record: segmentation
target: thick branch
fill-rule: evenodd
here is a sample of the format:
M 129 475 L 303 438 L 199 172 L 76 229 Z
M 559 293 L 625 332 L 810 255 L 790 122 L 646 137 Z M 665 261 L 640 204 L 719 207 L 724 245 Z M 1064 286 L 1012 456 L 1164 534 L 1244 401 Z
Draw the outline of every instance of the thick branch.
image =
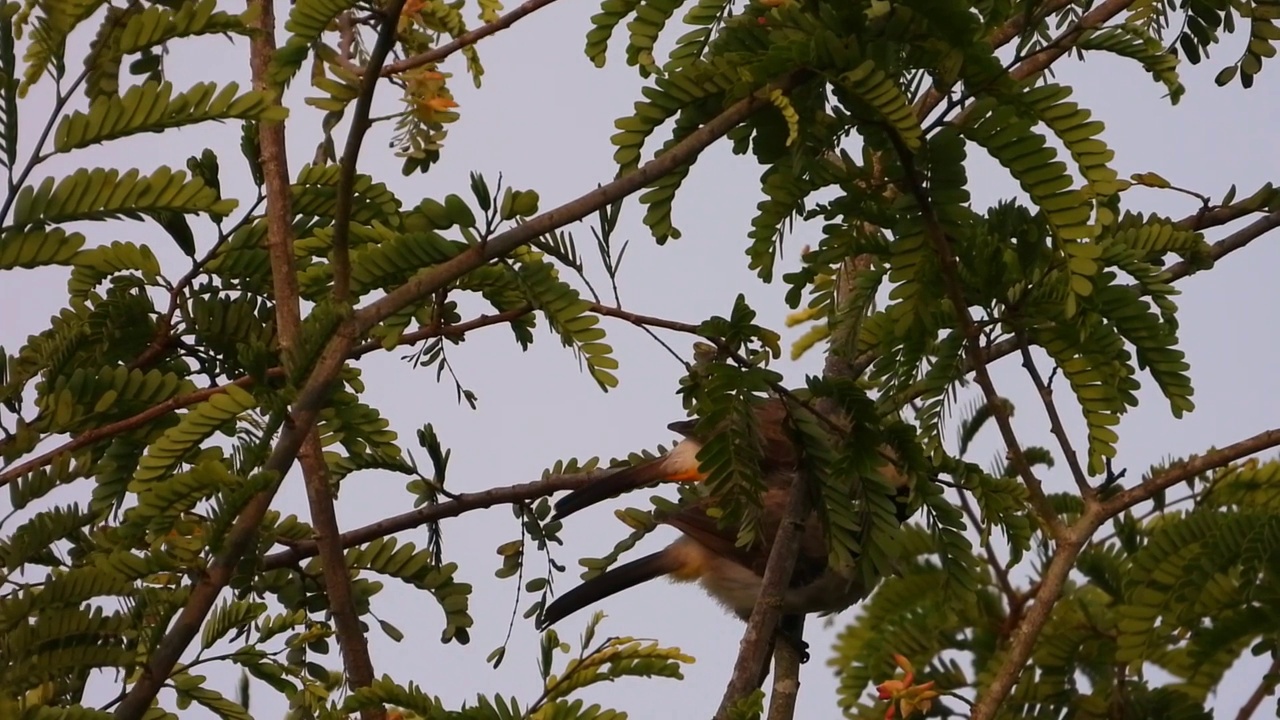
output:
M 578 489 L 608 473 L 601 472 L 566 475 L 555 475 L 539 481 L 455 495 L 452 499 L 426 506 L 343 533 L 339 538 L 339 545 L 345 549 L 446 518 L 456 517 L 470 511 L 489 508 L 493 506 L 531 501 L 560 491 Z M 263 559 L 262 568 L 267 571 L 288 567 L 317 554 L 317 545 L 313 540 L 295 544 L 286 550 L 268 555 Z
M 353 691 L 370 686 L 375 681 L 375 672 L 353 597 L 351 579 L 342 548 L 330 476 L 317 429 L 312 428 L 303 444 L 300 458 L 316 544 L 319 550 L 326 597 L 343 660 L 348 685 Z M 340 165 L 336 194 L 334 235 L 331 259 L 334 282 L 332 294 L 337 303 L 344 305 L 350 301 L 350 265 L 349 246 L 351 213 L 354 200 L 354 186 L 360 152 L 366 134 L 371 124 L 369 120 L 374 95 L 380 78 L 375 71 L 382 66 L 395 43 L 397 23 L 406 0 L 392 0 L 384 6 L 377 38 L 370 52 L 369 71 L 362 79 Z M 379 720 L 386 717 L 385 707 L 376 705 L 360 711 L 362 720 Z
M 493 22 L 461 35 L 449 43 L 420 54 L 389 64 L 380 71 L 381 76 L 389 76 L 439 61 L 460 50 L 473 44 L 486 37 L 509 27 L 521 19 L 539 9 L 550 4 L 556 0 L 529 0 Z
M 1073 477 L 1083 498 L 1087 501 L 1092 501 L 1096 496 L 1095 490 L 1090 484 L 1072 444 L 1053 399 L 1052 390 L 1045 382 L 1038 371 L 1025 336 L 1019 335 L 1018 339 L 1023 359 L 1023 364 L 1038 392 L 1050 421 L 1051 431 L 1059 443 Z
M 351 579 L 341 541 L 330 477 L 317 430 L 313 428 L 302 446 L 299 460 L 303 470 L 315 545 L 319 549 L 326 601 L 329 608 L 342 657 L 348 686 L 353 690 L 370 686 L 375 678 L 375 671 L 353 597 Z M 379 705 L 361 710 L 362 720 L 375 720 L 386 717 L 385 708 Z
M 264 466 L 264 470 L 276 476 L 271 487 L 250 499 L 228 533 L 222 553 L 216 557 L 192 588 L 187 602 L 151 654 L 150 661 L 116 709 L 114 716 L 121 720 L 136 720 L 143 715 L 185 650 L 198 633 L 203 622 L 244 554 L 257 538 L 257 531 L 283 478 L 290 469 L 307 433 L 312 429 L 328 396 L 330 388 L 356 338 L 351 322 L 343 324 L 317 361 L 310 377 L 290 411 L 290 417 Z
M 768 658 L 769 644 L 775 633 L 782 610 L 782 593 L 793 573 L 799 548 L 800 530 L 809 511 L 808 487 L 804 478 L 797 477 L 792 485 L 785 514 L 775 536 L 762 580 L 761 589 L 746 627 L 732 675 L 715 716 L 716 720 L 725 720 L 734 706 L 755 690 Z

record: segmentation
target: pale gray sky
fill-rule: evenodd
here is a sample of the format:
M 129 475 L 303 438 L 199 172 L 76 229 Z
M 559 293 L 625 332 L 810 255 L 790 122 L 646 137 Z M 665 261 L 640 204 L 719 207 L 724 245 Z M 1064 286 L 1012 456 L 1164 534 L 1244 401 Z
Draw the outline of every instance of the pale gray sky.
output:
M 455 403 L 453 389 L 397 361 L 403 351 L 363 359 L 369 402 L 388 417 L 408 448 L 415 429 L 431 421 L 452 453 L 450 488 L 464 492 L 531 480 L 558 458 L 620 455 L 670 440 L 664 424 L 683 415 L 675 390 L 683 368 L 650 338 L 624 323 L 604 321 L 620 364 L 621 387 L 604 395 L 542 326 L 534 350 L 521 355 L 505 328 L 486 329 L 449 353 L 462 380 L 481 400 L 476 413 Z M 473 90 L 457 56 L 448 63 L 463 119 L 450 130 L 443 161 L 428 175 L 403 178 L 384 144 L 389 127 L 369 136 L 360 169 L 387 183 L 407 205 L 454 191 L 468 198 L 467 173 L 474 170 L 541 193 L 543 210 L 573 198 L 612 178 L 612 121 L 629 113 L 642 83 L 617 49 L 604 70 L 593 68 L 581 50 L 596 2 L 555 4 L 479 45 L 487 73 L 482 91 Z M 1143 406 L 1123 420 L 1118 464 L 1135 477 L 1153 461 L 1231 442 L 1276 424 L 1280 377 L 1273 371 L 1280 340 L 1271 313 L 1280 298 L 1270 274 L 1280 263 L 1280 246 L 1271 236 L 1226 259 L 1217 271 L 1180 282 L 1182 335 L 1196 387 L 1197 412 L 1178 422 L 1144 376 Z M 1075 99 L 1108 125 L 1103 137 L 1118 154 L 1114 165 L 1122 174 L 1150 171 L 1217 198 L 1234 182 L 1244 196 L 1275 176 L 1280 157 L 1274 126 L 1280 110 L 1274 69 L 1265 70 L 1252 91 L 1212 86 L 1212 75 L 1241 45 L 1232 41 L 1206 67 L 1182 69 L 1189 92 L 1177 109 L 1161 99 L 1164 90 L 1133 63 L 1090 57 L 1088 64 L 1062 63 L 1060 80 L 1076 86 Z M 622 300 L 628 310 L 693 322 L 728 310 L 738 291 L 789 341 L 798 333 L 783 329 L 783 286 L 763 287 L 745 267 L 745 235 L 758 200 L 760 167 L 720 145 L 705 153 L 677 198 L 674 220 L 685 236 L 659 249 L 648 237 L 634 203 L 627 205 L 618 239 L 632 239 L 621 277 Z M 442 697 L 450 706 L 495 691 L 528 702 L 540 692 L 534 659 L 537 634 L 528 621 L 517 622 L 505 665 L 493 672 L 484 658 L 505 636 L 516 584 L 494 579 L 497 545 L 520 535 L 506 507 L 445 522 L 446 555 L 461 564 L 460 579 L 474 584 L 472 644 L 439 646 L 441 616 L 433 599 L 392 582 L 376 600 L 376 612 L 408 633 L 399 645 L 374 632 L 371 642 L 375 668 Z M 743 628 L 693 587 L 654 582 L 608 600 L 602 634 L 655 638 L 698 657 L 684 682 L 629 680 L 594 688 L 583 697 L 642 717 L 708 718 L 722 694 Z M 181 166 L 186 156 L 207 145 L 220 151 L 226 195 L 247 188 L 235 125 L 124 140 L 36 172 L 35 179 L 79 166 Z M 0 340 L 11 352 L 29 333 L 40 330 L 65 300 L 65 270 L 7 273 L 0 282 L 0 307 L 7 307 Z M 176 45 L 169 62 L 170 77 L 179 90 L 198 80 L 248 80 L 245 52 L 219 38 Z M 347 480 L 338 509 L 345 529 L 411 508 L 402 477 L 367 472 Z M 557 557 L 571 569 L 557 581 L 562 590 L 577 584 L 577 557 L 601 555 L 628 531 L 604 507 L 572 518 Z M 815 659 L 803 669 L 799 718 L 835 718 L 834 679 L 825 665 L 831 633 L 812 620 L 807 628 Z M 1005 360 L 995 371 L 999 390 L 1015 400 L 1023 443 L 1052 444 L 1042 412 L 1015 360 Z M 91 242 L 149 240 L 173 278 L 186 268 L 172 243 L 148 226 L 116 223 L 86 227 Z M 970 149 L 973 204 L 982 208 L 1017 191 L 1005 172 Z M 313 155 L 318 115 L 299 101 L 303 88 L 294 83 L 290 160 L 292 173 Z M 1169 193 L 1137 190 L 1127 196 L 1127 207 L 1179 217 L 1194 211 L 1194 201 Z M 1219 717 L 1231 716 L 1262 673 L 1254 662 L 1221 693 Z M 285 710 L 280 698 L 255 685 L 254 716 L 274 719 Z M 306 518 L 306 504 L 295 472 L 276 505 Z M 798 248 L 817 239 L 817 227 L 804 227 L 788 240 L 782 270 L 794 267 Z M 815 353 L 801 362 L 780 365 L 792 384 L 821 367 Z M 232 694 L 235 675 L 224 669 L 208 672 L 223 693 Z M 588 616 L 581 612 L 560 624 L 562 634 L 574 638 Z M 593 258 L 590 233 L 575 225 L 582 253 Z M 25 105 L 23 148 L 32 147 L 34 125 Z M 997 450 L 988 436 L 972 456 L 983 462 Z M 1071 408 L 1064 412 L 1082 447 L 1080 414 Z M 670 540 L 670 531 L 659 531 L 642 546 L 652 549 Z M 1061 466 L 1048 479 L 1056 488 L 1070 485 Z M 690 339 L 674 336 L 675 347 L 686 351 Z M 422 545 L 422 531 L 402 535 Z M 47 83 L 32 96 L 48 100 Z M 183 716 L 208 716 L 196 707 Z M 394 94 L 384 87 L 381 106 Z

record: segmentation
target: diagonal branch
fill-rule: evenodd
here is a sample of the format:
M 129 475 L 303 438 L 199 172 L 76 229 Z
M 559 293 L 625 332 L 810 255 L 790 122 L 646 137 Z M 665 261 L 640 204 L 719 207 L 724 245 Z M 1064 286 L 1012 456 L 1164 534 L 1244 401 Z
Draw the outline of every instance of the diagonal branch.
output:
M 509 27 L 526 16 L 550 4 L 556 0 L 527 0 L 526 2 L 491 23 L 460 35 L 452 41 L 432 50 L 387 65 L 380 70 L 381 76 L 390 76 L 442 60 L 456 52 L 474 44 L 486 37 Z
M 1250 720 L 1265 698 L 1275 692 L 1277 680 L 1276 676 L 1280 671 L 1280 658 L 1276 658 L 1271 664 L 1260 681 L 1258 685 L 1250 696 L 1238 711 L 1236 720 Z
M 458 494 L 447 500 L 383 519 L 371 524 L 343 533 L 339 538 L 339 545 L 344 549 L 367 543 L 374 540 L 440 520 L 459 516 L 470 511 L 530 501 L 564 490 L 578 489 L 608 474 L 610 470 L 597 472 L 553 475 L 539 481 L 488 489 L 480 492 Z M 291 566 L 318 553 L 317 544 L 313 541 L 303 541 L 295 544 L 288 549 L 265 556 L 262 565 L 263 570 L 273 570 Z
M 1012 689 L 1031 655 L 1037 640 L 1063 590 L 1068 577 L 1080 552 L 1101 525 L 1138 502 L 1148 499 L 1157 492 L 1201 473 L 1218 468 L 1258 452 L 1280 445 L 1280 427 L 1256 435 L 1223 448 L 1198 455 L 1143 481 L 1141 485 L 1121 492 L 1105 501 L 1087 506 L 1084 512 L 1057 543 L 1052 559 L 1044 572 L 1033 602 L 1015 631 L 1000 667 L 972 709 L 969 720 L 992 720 Z
M 380 14 L 382 23 L 370 55 L 368 69 L 362 78 L 346 143 L 340 161 L 335 203 L 333 242 L 331 256 L 334 283 L 332 295 L 340 305 L 350 301 L 350 269 L 349 246 L 351 213 L 354 202 L 354 186 L 358 160 L 363 141 L 371 125 L 370 116 L 373 99 L 380 78 L 377 71 L 384 63 L 396 40 L 398 20 L 406 0 L 389 0 Z
M 1145 478 L 1139 485 L 1119 492 L 1100 504 L 1107 517 L 1112 517 L 1150 498 L 1159 492 L 1210 470 L 1218 468 L 1245 457 L 1280 445 L 1280 428 L 1274 428 L 1220 449 L 1212 450 L 1190 458 L 1162 471 L 1158 476 Z
M 313 427 L 307 435 L 299 456 L 315 539 L 320 556 L 326 598 L 343 661 L 348 686 L 353 690 L 371 686 L 376 678 L 368 644 L 353 597 L 351 577 L 341 543 L 331 478 L 317 429 Z M 355 180 L 361 147 L 371 124 L 369 120 L 373 99 L 380 77 L 374 72 L 369 72 L 362 79 L 340 165 L 336 191 L 333 244 L 331 256 L 334 283 L 331 296 L 341 307 L 350 302 L 350 263 L 349 244 Z M 406 0 L 392 0 L 384 6 L 376 40 L 370 52 L 369 68 L 381 68 L 396 41 L 397 23 Z M 360 711 L 361 720 L 383 720 L 387 715 L 384 705 L 375 704 Z
M 1025 336 L 1020 331 L 1017 336 L 1023 360 L 1023 364 L 1038 392 L 1050 421 L 1051 431 L 1058 441 L 1082 498 L 1089 502 L 1096 498 L 1096 492 L 1089 482 L 1071 442 L 1053 398 L 1052 389 L 1046 384 L 1036 366 Z
M 1063 536 L 1066 528 L 1047 498 L 1042 485 L 1026 458 L 1012 425 L 1007 406 L 1001 402 L 987 367 L 987 355 L 981 346 L 981 331 L 972 317 L 959 279 L 958 262 L 950 243 L 934 212 L 930 199 L 917 173 L 913 154 L 891 128 L 886 133 L 896 150 L 903 168 L 905 181 L 920 210 L 927 234 L 939 259 L 944 287 L 966 339 L 964 345 L 969 364 L 989 404 L 1013 463 L 1028 491 L 1030 501 L 1036 512 L 1047 525 L 1050 535 L 1056 538 Z

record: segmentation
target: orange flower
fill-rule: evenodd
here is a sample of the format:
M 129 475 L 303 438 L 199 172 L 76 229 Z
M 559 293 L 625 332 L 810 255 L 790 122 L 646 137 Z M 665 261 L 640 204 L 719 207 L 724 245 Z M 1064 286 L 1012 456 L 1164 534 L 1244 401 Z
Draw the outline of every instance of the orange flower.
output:
M 885 713 L 885 720 L 892 720 L 900 709 L 904 720 L 912 715 L 918 710 L 924 714 L 932 707 L 932 701 L 939 696 L 932 681 L 918 685 L 914 684 L 914 670 L 910 662 L 903 656 L 895 653 L 894 661 L 904 672 L 902 679 L 889 679 L 877 685 L 878 697 L 882 700 L 889 700 L 890 704 Z
M 458 104 L 450 98 L 442 96 L 427 98 L 420 102 L 420 106 L 424 107 L 433 112 L 441 112 L 454 107 L 458 107 Z

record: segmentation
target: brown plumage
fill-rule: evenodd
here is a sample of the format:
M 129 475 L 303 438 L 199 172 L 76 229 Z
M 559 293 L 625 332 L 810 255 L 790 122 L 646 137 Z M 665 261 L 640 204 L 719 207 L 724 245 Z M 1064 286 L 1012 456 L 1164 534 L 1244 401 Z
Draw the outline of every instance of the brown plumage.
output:
M 785 515 L 792 483 L 797 477 L 794 472 L 776 472 L 765 477 L 757 542 L 746 548 L 737 545 L 737 528 L 718 526 L 716 518 L 708 512 L 715 503 L 715 498 L 702 498 L 658 520 L 679 530 L 682 536 L 662 550 L 611 569 L 560 596 L 544 610 L 541 624 L 544 628 L 585 607 L 644 582 L 663 576 L 677 582 L 698 582 L 710 596 L 744 622 L 750 615 L 759 595 L 772 542 Z M 829 567 L 825 527 L 820 515 L 813 511 L 801 532 L 800 543 L 792 578 L 782 597 L 783 615 L 838 612 L 861 600 L 866 590 L 856 572 L 848 576 Z M 909 487 L 902 485 L 899 496 L 909 495 Z M 905 503 L 899 515 L 904 520 L 907 513 Z
M 700 436 L 696 430 L 697 420 L 685 420 L 668 424 L 668 429 L 685 437 L 671 451 L 660 457 L 619 470 L 570 492 L 555 503 L 553 519 L 562 519 L 587 507 L 632 490 L 662 482 L 701 482 L 706 476 L 699 466 L 697 456 L 707 438 Z M 776 397 L 758 402 L 754 410 L 761 451 L 760 470 L 767 478 L 771 473 L 793 471 L 797 468 L 799 457 L 786 422 L 789 412 L 785 401 Z M 896 466 L 897 456 L 887 445 L 879 450 L 885 461 L 879 469 L 888 481 L 896 487 L 906 486 L 909 481 Z
M 698 466 L 696 457 L 706 439 L 696 432 L 697 420 L 685 420 L 669 423 L 668 429 L 685 438 L 665 455 L 612 473 L 566 495 L 555 503 L 553 519 L 562 519 L 582 509 L 629 491 L 661 482 L 699 482 L 706 478 Z M 774 470 L 795 468 L 797 461 L 797 452 L 785 424 L 787 410 L 784 402 L 775 398 L 757 403 L 755 414 L 762 454 L 761 471 L 766 474 Z

